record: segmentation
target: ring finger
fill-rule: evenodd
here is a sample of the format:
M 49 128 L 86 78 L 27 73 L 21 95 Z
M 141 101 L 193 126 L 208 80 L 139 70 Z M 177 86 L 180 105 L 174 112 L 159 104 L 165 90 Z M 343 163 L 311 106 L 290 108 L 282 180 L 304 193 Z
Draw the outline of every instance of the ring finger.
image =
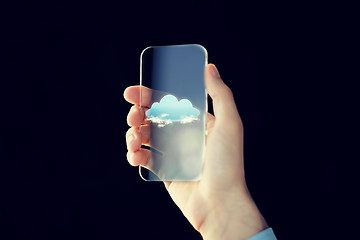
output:
M 129 129 L 126 133 L 126 138 L 127 146 L 129 151 L 136 151 L 140 149 L 141 145 L 145 145 L 149 146 L 149 140 L 150 130 L 150 126 L 148 125 L 141 125 L 141 126 L 140 130 L 139 127 L 133 127 Z

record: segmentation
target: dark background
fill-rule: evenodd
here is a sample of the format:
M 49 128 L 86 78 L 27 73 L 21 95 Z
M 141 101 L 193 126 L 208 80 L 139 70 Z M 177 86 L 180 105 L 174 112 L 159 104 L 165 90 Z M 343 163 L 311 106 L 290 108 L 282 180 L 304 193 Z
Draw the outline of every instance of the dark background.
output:
M 247 184 L 258 206 L 279 239 L 341 239 L 353 229 L 344 214 L 348 196 L 342 183 L 343 153 L 339 149 L 340 138 L 336 137 L 338 120 L 344 110 L 338 100 L 344 95 L 340 87 L 344 75 L 343 64 L 346 59 L 340 55 L 346 51 L 349 25 L 354 19 L 343 8 L 335 4 L 274 3 L 270 1 L 252 4 L 217 2 L 168 1 L 160 3 L 154 1 L 127 3 L 120 1 L 56 1 L 17 3 L 0 2 L 1 12 L 1 95 L 2 113 L 0 180 L 0 239 L 202 239 L 174 204 L 161 183 L 148 183 L 141 180 L 137 169 L 130 166 L 126 159 L 125 133 L 127 129 L 126 116 L 130 105 L 124 101 L 122 93 L 127 86 L 139 84 L 139 59 L 141 51 L 148 46 L 193 43 L 198 43 L 207 48 L 210 62 L 216 64 L 222 77 L 232 90 L 245 127 L 245 157 Z

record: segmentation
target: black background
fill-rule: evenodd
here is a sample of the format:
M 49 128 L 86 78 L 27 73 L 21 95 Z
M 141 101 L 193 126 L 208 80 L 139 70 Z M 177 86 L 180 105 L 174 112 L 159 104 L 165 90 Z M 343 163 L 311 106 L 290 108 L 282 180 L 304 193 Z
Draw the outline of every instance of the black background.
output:
M 139 84 L 139 59 L 141 51 L 147 46 L 198 43 L 207 48 L 210 62 L 216 64 L 222 77 L 232 90 L 245 127 L 245 159 L 247 183 L 256 203 L 279 239 L 340 239 L 352 229 L 343 214 L 347 195 L 341 182 L 342 156 L 338 146 L 339 138 L 335 138 L 337 121 L 343 109 L 338 100 L 342 94 L 338 81 L 345 76 L 341 68 L 344 60 L 340 55 L 345 52 L 347 32 L 352 16 L 335 4 L 268 3 L 233 4 L 222 1 L 216 2 L 167 1 L 159 3 L 154 1 L 126 3 L 119 1 L 48 1 L 41 3 L 30 1 L 26 3 L 1 3 L 1 57 L 5 63 L 1 66 L 2 108 L 2 146 L 0 166 L 0 239 L 202 239 L 174 204 L 161 183 L 148 183 L 141 180 L 137 169 L 130 166 L 126 159 L 125 133 L 128 128 L 126 118 L 130 105 L 124 101 L 122 93 L 127 86 Z

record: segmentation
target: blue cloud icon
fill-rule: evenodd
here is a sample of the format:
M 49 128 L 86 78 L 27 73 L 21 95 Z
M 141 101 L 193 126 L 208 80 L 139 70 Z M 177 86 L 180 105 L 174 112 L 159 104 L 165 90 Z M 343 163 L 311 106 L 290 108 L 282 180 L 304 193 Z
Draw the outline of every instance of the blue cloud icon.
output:
M 159 127 L 164 127 L 164 126 L 174 122 L 179 122 L 183 124 L 190 123 L 194 121 L 199 120 L 198 116 L 200 115 L 200 111 L 192 106 L 192 103 L 187 99 L 182 99 L 179 101 L 175 96 L 171 95 L 166 95 L 158 102 L 153 103 L 150 109 L 146 113 L 147 119 L 153 122 L 158 124 Z

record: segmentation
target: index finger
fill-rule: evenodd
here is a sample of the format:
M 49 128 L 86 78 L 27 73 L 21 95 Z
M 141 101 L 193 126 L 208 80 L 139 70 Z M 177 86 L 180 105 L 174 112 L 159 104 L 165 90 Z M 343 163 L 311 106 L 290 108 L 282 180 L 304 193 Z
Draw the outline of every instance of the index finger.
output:
M 136 85 L 138 86 L 133 86 L 127 87 L 124 91 L 124 99 L 130 103 L 137 105 L 141 105 L 142 107 L 150 107 L 152 91 L 151 89 L 144 86 L 142 86 Z M 141 93 L 141 98 L 140 95 L 140 91 Z M 141 100 L 141 104 L 140 103 Z

